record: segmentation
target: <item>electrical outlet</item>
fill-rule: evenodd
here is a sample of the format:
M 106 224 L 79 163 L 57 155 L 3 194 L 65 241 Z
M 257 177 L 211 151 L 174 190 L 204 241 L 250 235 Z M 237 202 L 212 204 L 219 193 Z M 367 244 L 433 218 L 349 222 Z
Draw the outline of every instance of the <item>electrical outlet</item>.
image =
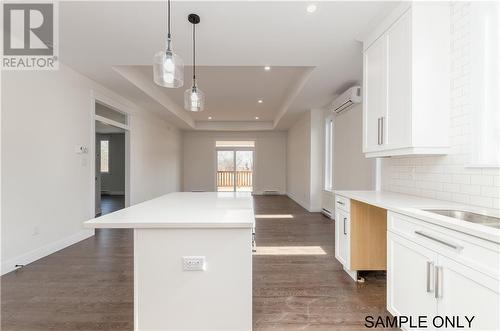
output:
M 204 271 L 206 267 L 206 265 L 205 256 L 184 256 L 182 257 L 183 263 L 183 270 L 186 271 Z
M 39 227 L 38 225 L 34 227 L 33 230 L 32 235 L 35 236 L 39 234 Z

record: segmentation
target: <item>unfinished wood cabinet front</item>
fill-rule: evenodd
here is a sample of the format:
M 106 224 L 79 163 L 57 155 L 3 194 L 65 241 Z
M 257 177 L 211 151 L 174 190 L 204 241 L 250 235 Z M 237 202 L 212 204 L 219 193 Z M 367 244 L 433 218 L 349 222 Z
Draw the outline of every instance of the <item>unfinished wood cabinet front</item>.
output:
M 386 270 L 387 260 L 387 248 L 386 244 L 387 232 L 387 210 L 380 208 L 351 199 L 351 222 L 350 227 L 351 231 L 350 244 L 350 268 L 353 270 Z

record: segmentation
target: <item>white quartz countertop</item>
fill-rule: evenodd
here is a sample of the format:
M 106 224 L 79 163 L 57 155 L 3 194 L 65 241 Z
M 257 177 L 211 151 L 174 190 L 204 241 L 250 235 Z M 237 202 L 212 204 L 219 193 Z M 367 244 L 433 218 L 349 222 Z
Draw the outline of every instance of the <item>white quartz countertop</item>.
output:
M 447 209 L 467 211 L 495 217 L 500 217 L 500 211 L 488 209 L 451 202 L 441 200 L 425 198 L 409 195 L 391 192 L 379 191 L 341 191 L 335 191 L 335 194 L 341 196 L 359 201 L 385 209 L 420 219 L 434 224 L 465 233 L 494 242 L 500 243 L 500 229 L 469 222 L 425 211 L 422 209 Z
M 161 196 L 157 198 L 84 222 L 84 226 L 88 228 L 251 228 L 254 223 L 253 201 L 251 196 L 247 193 L 215 192 L 176 192 Z

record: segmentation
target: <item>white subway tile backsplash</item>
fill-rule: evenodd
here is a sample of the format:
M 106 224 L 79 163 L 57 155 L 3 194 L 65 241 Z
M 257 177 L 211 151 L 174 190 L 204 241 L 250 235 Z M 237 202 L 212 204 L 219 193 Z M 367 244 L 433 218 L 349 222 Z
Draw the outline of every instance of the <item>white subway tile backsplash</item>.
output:
M 471 182 L 471 178 L 470 175 L 464 174 L 454 174 L 452 178 L 452 182 L 460 184 L 468 184 Z
M 466 166 L 470 159 L 471 145 L 471 124 L 473 117 L 473 106 L 471 102 L 470 83 L 470 4 L 466 2 L 451 2 L 450 6 L 451 18 L 451 35 L 450 50 L 451 62 L 450 66 L 451 72 L 450 88 L 451 92 L 450 136 L 451 154 L 444 156 L 422 156 L 398 157 L 383 159 L 382 164 L 383 177 L 382 188 L 385 190 L 427 197 L 490 208 L 500 209 L 500 168 L 471 168 Z
M 493 208 L 494 203 L 493 202 L 494 199 L 489 197 L 477 196 L 473 196 L 470 196 L 470 204 L 480 206 L 482 207 Z
M 470 195 L 480 195 L 481 193 L 481 186 L 477 185 L 461 185 L 460 188 L 461 193 L 467 194 Z
M 499 198 L 500 198 L 500 187 L 488 186 L 482 186 L 481 189 L 481 195 L 486 197 Z
M 494 176 L 484 175 L 471 175 L 471 184 L 478 185 L 494 186 Z

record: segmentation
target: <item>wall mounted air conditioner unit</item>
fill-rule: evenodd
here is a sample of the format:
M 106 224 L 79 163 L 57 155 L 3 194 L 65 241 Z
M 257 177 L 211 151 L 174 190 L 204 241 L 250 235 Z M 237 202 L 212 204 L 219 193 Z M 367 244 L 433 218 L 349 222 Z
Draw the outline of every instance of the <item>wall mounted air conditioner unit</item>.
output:
M 339 114 L 353 105 L 359 103 L 361 103 L 362 99 L 361 92 L 361 86 L 355 86 L 350 88 L 340 95 L 339 97 L 335 99 L 330 108 L 334 113 Z

